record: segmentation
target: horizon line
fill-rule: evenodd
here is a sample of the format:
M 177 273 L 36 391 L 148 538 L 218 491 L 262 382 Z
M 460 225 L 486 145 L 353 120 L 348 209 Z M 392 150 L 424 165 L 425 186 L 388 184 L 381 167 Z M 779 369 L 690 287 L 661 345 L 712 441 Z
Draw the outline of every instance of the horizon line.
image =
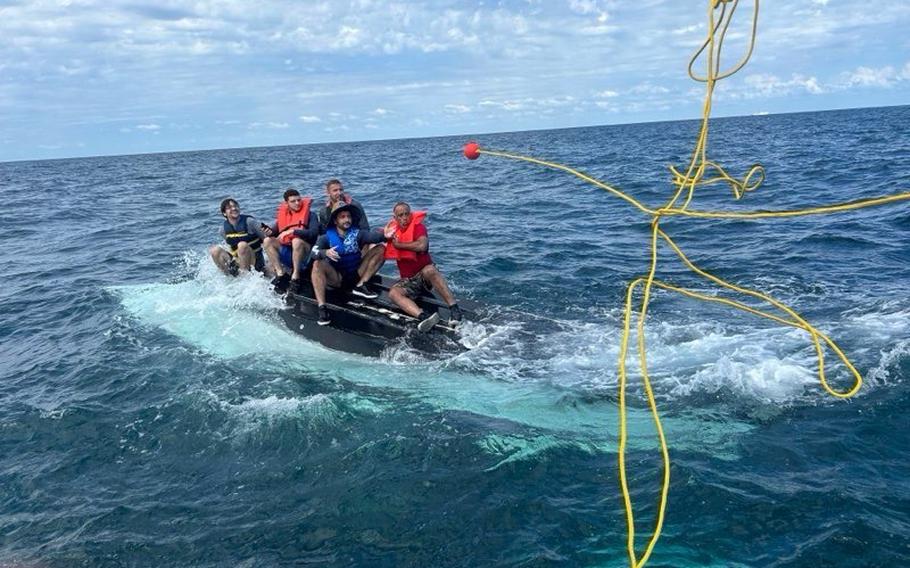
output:
M 329 145 L 435 139 L 461 136 L 472 137 L 490 136 L 504 134 L 513 134 L 619 126 L 700 121 L 701 117 L 676 119 L 646 120 L 635 122 L 623 122 L 569 126 L 550 128 L 535 128 L 520 130 L 509 130 L 478 133 L 460 133 L 410 137 L 383 138 L 321 142 L 308 142 L 296 144 L 287 144 L 256 146 L 246 146 L 169 150 L 139 153 L 79 155 L 53 158 L 30 158 L 10 160 L 0 160 L 0 165 L 17 163 L 106 158 L 159 155 L 164 154 L 182 154 L 236 150 L 244 150 L 306 146 Z M 736 118 L 765 117 L 799 114 L 834 112 L 857 110 L 896 108 L 910 106 L 910 102 L 902 104 L 810 110 L 791 111 L 771 113 L 760 111 L 754 113 L 711 116 L 711 120 Z

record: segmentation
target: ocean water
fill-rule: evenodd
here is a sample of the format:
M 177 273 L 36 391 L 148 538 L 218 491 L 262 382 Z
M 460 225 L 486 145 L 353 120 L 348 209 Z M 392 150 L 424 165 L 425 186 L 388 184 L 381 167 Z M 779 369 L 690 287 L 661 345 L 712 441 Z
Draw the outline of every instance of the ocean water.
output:
M 648 268 L 648 221 L 619 200 L 560 172 L 486 156 L 467 162 L 462 137 L 228 150 L 0 164 L 0 199 L 6 231 L 1 235 L 0 340 L 0 566 L 624 566 L 626 529 L 617 475 L 617 359 L 625 286 Z M 813 349 L 805 333 L 719 307 L 657 291 L 647 320 L 650 366 L 673 460 L 666 525 L 649 566 L 910 566 L 910 287 L 910 203 L 825 216 L 748 222 L 671 219 L 662 225 L 694 262 L 728 280 L 773 294 L 838 341 L 867 380 L 851 401 L 832 400 L 817 385 Z M 428 211 L 432 253 L 457 294 L 487 306 L 462 332 L 467 353 L 429 358 L 399 343 L 377 360 L 327 350 L 288 331 L 277 316 L 281 303 L 260 277 L 224 278 L 206 260 L 206 247 L 217 241 L 219 200 L 234 195 L 247 213 L 270 219 L 285 186 L 316 195 L 328 177 L 340 177 L 378 225 L 400 198 Z M 722 185 L 702 189 L 693 205 L 700 209 L 788 209 L 910 190 L 910 106 L 714 120 L 708 154 L 735 174 L 760 161 L 767 169 L 767 183 L 738 203 Z M 579 168 L 654 206 L 672 192 L 666 165 L 686 163 L 699 123 L 688 121 L 477 136 L 484 147 L 527 154 Z M 640 536 L 653 526 L 661 469 L 653 428 L 633 372 L 629 468 Z M 705 292 L 714 291 L 663 250 L 661 278 Z M 850 377 L 829 353 L 829 378 L 844 387 Z

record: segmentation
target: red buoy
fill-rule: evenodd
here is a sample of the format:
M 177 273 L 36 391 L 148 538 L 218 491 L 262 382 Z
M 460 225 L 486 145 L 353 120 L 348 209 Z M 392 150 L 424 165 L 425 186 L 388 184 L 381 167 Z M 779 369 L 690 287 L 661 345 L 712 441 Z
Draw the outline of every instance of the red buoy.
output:
M 465 157 L 471 160 L 474 160 L 478 158 L 480 154 L 480 148 L 479 144 L 473 141 L 470 141 L 464 145 L 463 152 Z

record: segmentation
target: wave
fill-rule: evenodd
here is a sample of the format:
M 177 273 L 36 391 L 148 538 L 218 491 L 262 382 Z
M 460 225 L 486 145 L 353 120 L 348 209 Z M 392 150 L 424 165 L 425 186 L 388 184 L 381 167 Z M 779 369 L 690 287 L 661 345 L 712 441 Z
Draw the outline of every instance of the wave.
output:
M 254 372 L 302 376 L 319 381 L 345 381 L 357 386 L 355 401 L 347 400 L 343 404 L 374 404 L 375 390 L 394 392 L 442 411 L 459 411 L 519 424 L 604 451 L 614 448 L 618 429 L 616 369 L 621 315 L 618 310 L 589 310 L 582 320 L 551 318 L 503 308 L 492 308 L 481 321 L 464 326 L 461 342 L 473 349 L 455 356 L 432 360 L 402 343 L 390 346 L 379 361 L 330 350 L 290 332 L 276 316 L 284 303 L 270 291 L 265 280 L 253 274 L 234 279 L 222 276 L 204 257 L 189 254 L 184 261 L 192 277 L 177 281 L 110 288 L 130 316 L 143 327 L 162 330 L 219 359 Z M 680 311 L 680 322 L 648 320 L 648 349 L 650 370 L 674 447 L 735 457 L 739 438 L 756 426 L 749 416 L 763 416 L 797 405 L 814 405 L 824 396 L 816 386 L 813 352 L 807 337 L 801 331 L 771 327 L 748 327 L 737 321 L 696 322 Z M 907 353 L 905 337 L 910 331 L 904 311 L 854 314 L 836 327 L 855 343 L 867 339 L 883 346 L 894 345 L 871 372 L 870 389 L 889 382 Z M 286 419 L 329 424 L 343 416 L 337 398 L 316 395 L 312 398 L 267 394 L 226 405 L 255 429 Z M 633 448 L 646 449 L 655 447 L 651 417 L 636 397 L 629 421 Z M 641 393 L 634 370 L 638 360 L 633 350 L 629 358 L 631 391 Z
M 371 398 L 373 389 L 393 391 L 442 411 L 459 411 L 522 425 L 535 430 L 545 430 L 570 439 L 592 440 L 604 447 L 615 447 L 617 427 L 616 405 L 608 399 L 586 397 L 552 381 L 516 375 L 510 382 L 474 362 L 464 366 L 458 358 L 437 361 L 412 359 L 405 364 L 394 356 L 378 360 L 332 351 L 302 338 L 287 330 L 274 314 L 281 303 L 256 276 L 228 279 L 202 266 L 195 278 L 179 282 L 114 287 L 109 290 L 120 298 L 122 306 L 141 327 L 162 330 L 207 353 L 235 365 L 263 373 L 280 372 L 284 377 L 335 378 L 364 388 L 357 390 L 357 398 Z M 232 405 L 233 411 L 264 427 L 272 420 L 303 412 L 300 400 L 266 396 L 259 400 Z M 706 448 L 702 435 L 705 425 L 696 419 L 668 417 L 667 429 L 677 433 L 676 446 L 698 450 Z M 655 447 L 650 416 L 643 410 L 633 409 L 630 416 L 631 447 L 642 449 Z M 748 431 L 748 425 L 727 424 L 728 435 L 717 436 L 712 449 L 719 453 L 735 451 L 735 434 Z M 509 337 L 502 328 L 490 327 L 490 334 L 479 340 L 495 344 L 498 336 Z M 334 416 L 331 406 L 316 406 L 321 414 Z

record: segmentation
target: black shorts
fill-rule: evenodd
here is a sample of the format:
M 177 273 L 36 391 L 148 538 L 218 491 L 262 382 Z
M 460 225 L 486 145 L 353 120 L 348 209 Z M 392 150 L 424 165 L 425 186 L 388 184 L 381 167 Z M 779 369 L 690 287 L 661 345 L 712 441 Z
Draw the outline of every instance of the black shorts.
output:
M 344 273 L 340 272 L 341 278 L 341 283 L 340 288 L 342 289 L 349 290 L 354 288 L 360 279 L 359 273 L 355 270 L 355 271 Z
M 413 300 L 417 299 L 423 293 L 430 293 L 432 289 L 432 284 L 423 277 L 422 273 L 419 273 L 412 277 L 400 280 L 392 287 L 400 287 L 404 292 L 407 297 Z
M 265 259 L 261 248 L 254 251 L 254 264 L 253 269 L 259 272 L 264 272 L 265 266 Z M 237 254 L 236 250 L 232 250 L 228 247 L 222 247 L 232 256 L 228 264 L 229 271 L 232 275 L 236 275 L 240 265 L 237 264 Z

